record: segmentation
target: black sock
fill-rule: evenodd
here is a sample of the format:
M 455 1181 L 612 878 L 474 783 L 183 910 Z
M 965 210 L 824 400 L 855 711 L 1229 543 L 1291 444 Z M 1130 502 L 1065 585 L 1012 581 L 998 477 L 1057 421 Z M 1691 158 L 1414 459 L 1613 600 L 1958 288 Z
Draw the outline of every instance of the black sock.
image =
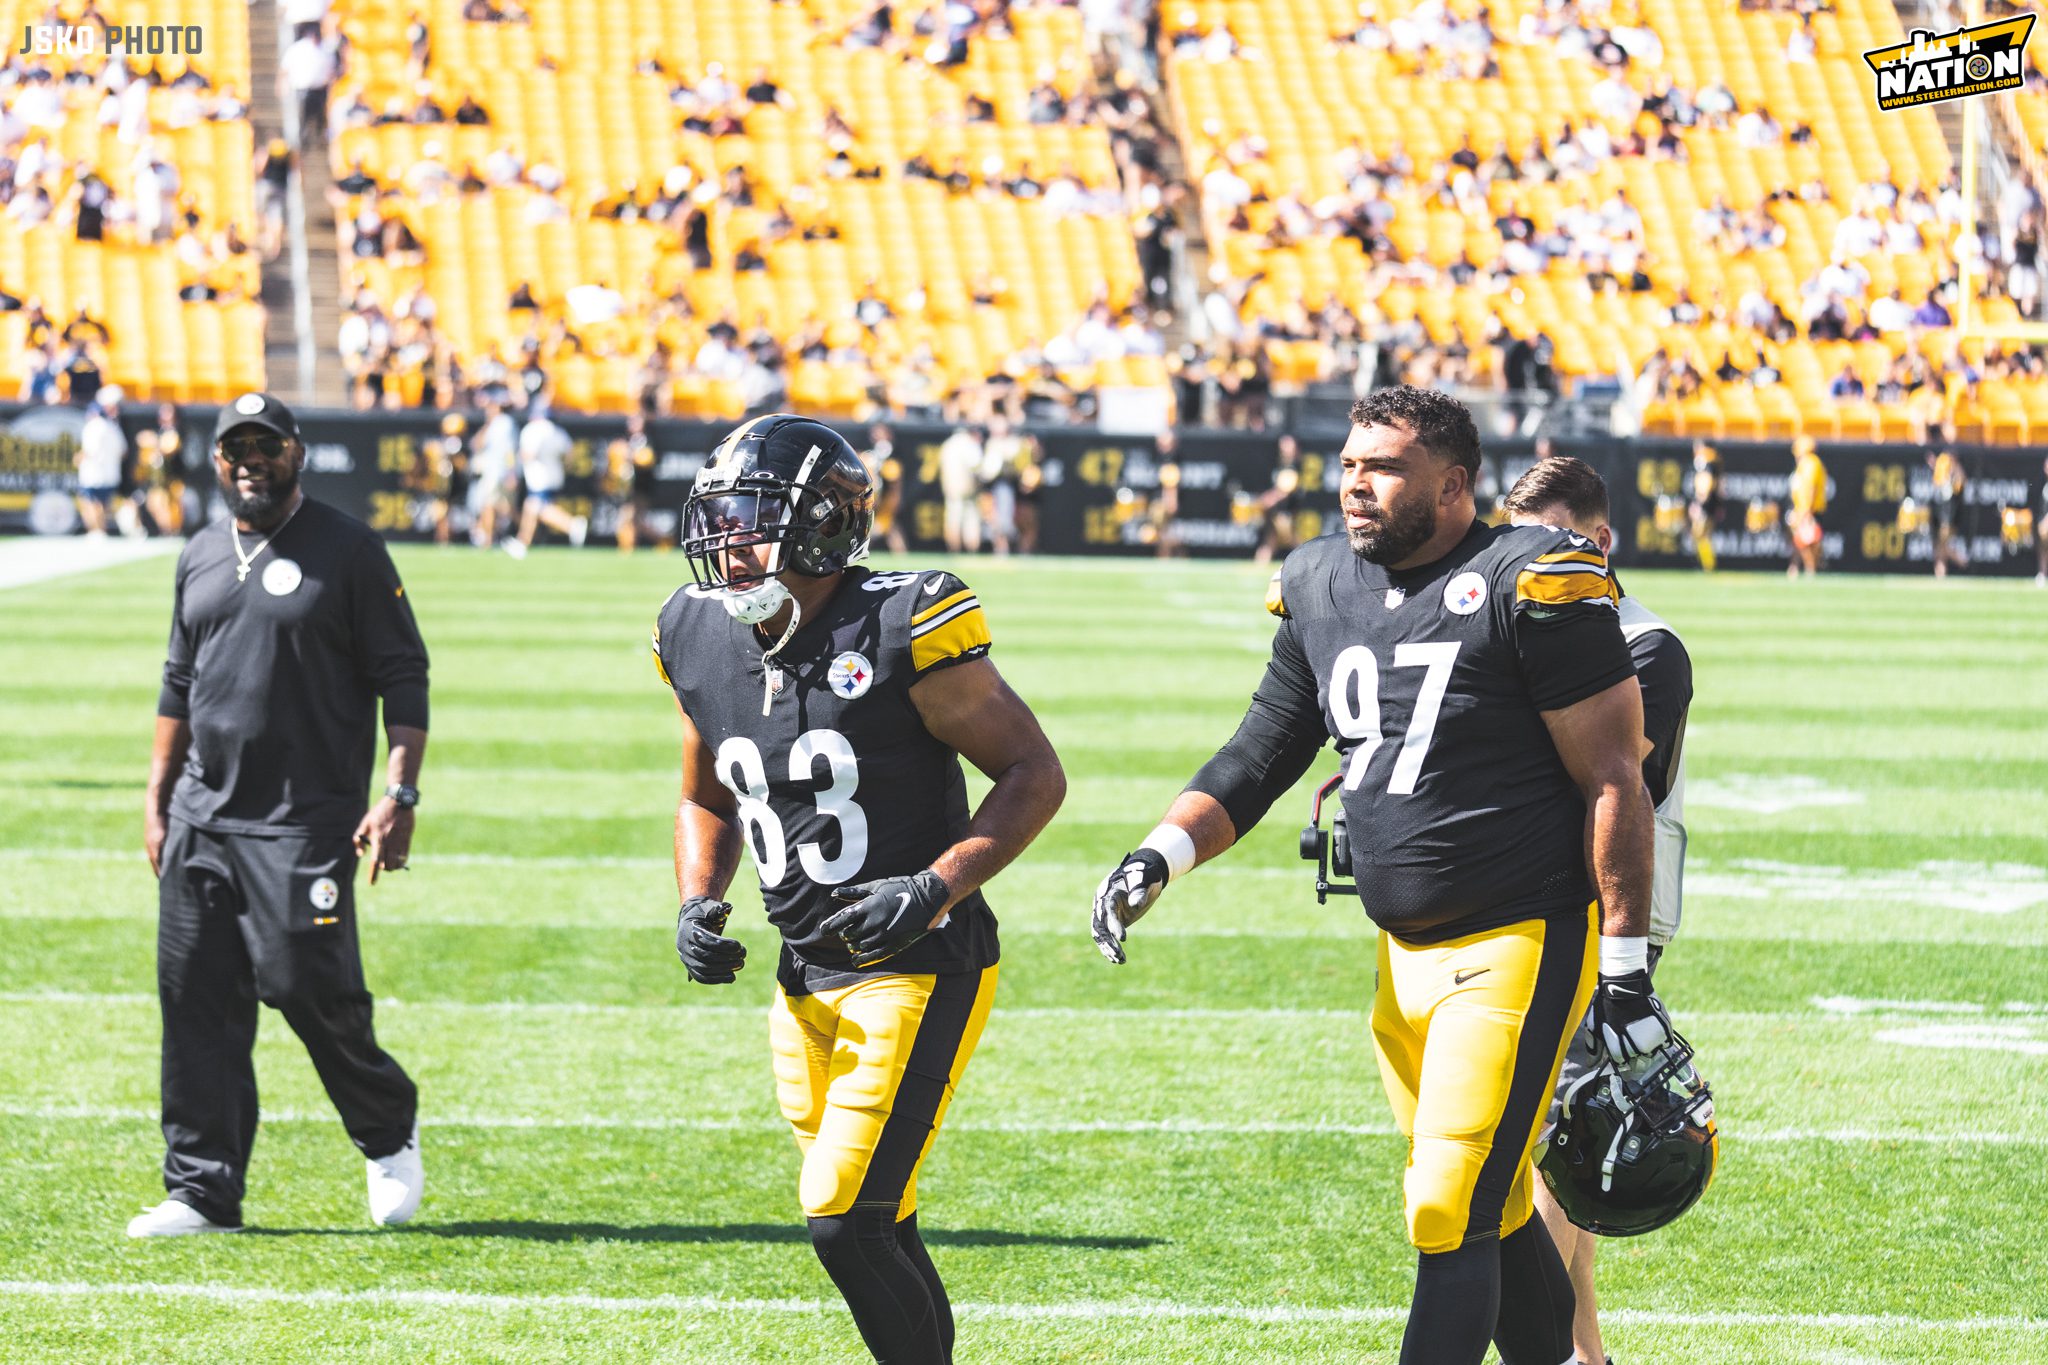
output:
M 1416 1286 L 1398 1365 L 1482 1365 L 1501 1300 L 1501 1246 L 1490 1236 L 1448 1252 L 1419 1254 Z
M 955 1334 L 954 1321 L 948 1296 L 918 1231 L 917 1215 L 913 1213 L 896 1224 L 896 1233 L 899 1249 L 921 1275 L 931 1296 L 938 1321 L 941 1341 L 947 1360 L 951 1360 Z
M 1494 1338 L 1504 1365 L 1556 1365 L 1576 1358 L 1571 1329 L 1575 1312 L 1575 1297 L 1567 1269 L 1540 1218 L 1532 1216 L 1522 1228 L 1500 1240 L 1501 1300 Z
M 892 1202 L 856 1204 L 847 1214 L 807 1219 L 814 1249 L 851 1311 L 865 1344 L 879 1365 L 946 1365 L 948 1355 L 941 1341 L 938 1314 L 924 1277 L 897 1241 L 896 1204 Z

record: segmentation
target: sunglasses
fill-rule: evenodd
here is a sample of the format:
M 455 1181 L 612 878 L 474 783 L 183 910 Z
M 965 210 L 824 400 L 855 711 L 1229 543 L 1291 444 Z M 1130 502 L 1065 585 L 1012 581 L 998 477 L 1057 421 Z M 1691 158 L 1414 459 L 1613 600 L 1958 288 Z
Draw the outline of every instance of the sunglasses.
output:
M 217 456 L 228 463 L 251 459 L 274 461 L 283 457 L 287 447 L 286 438 L 275 434 L 229 437 L 217 443 Z

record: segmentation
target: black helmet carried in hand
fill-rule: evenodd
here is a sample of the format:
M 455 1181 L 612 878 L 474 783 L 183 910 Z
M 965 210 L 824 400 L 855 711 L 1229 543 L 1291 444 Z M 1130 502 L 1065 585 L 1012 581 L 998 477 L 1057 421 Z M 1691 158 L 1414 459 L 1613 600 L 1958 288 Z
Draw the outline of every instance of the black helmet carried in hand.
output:
M 1560 1117 L 1538 1160 L 1539 1171 L 1556 1201 L 1574 1224 L 1602 1236 L 1633 1236 L 1651 1232 L 1676 1219 L 1701 1197 L 1714 1175 L 1719 1156 L 1711 1088 L 1693 1065 L 1693 1048 L 1674 1032 L 1666 1046 L 1625 1070 L 1605 1057 L 1566 1091 Z
M 699 590 L 743 590 L 786 570 L 821 578 L 843 570 L 867 556 L 873 524 L 873 479 L 848 440 L 822 422 L 789 414 L 773 414 L 750 420 L 727 435 L 697 476 L 685 508 L 682 546 Z M 740 568 L 729 552 L 740 546 L 777 546 L 753 568 Z

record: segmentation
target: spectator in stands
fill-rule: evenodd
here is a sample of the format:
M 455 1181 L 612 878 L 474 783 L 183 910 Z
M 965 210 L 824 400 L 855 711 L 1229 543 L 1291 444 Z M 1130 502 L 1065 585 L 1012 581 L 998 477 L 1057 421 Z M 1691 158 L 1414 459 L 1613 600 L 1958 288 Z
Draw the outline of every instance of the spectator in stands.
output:
M 286 95 L 298 103 L 302 145 L 325 140 L 327 133 L 327 106 L 329 91 L 339 71 L 337 46 L 322 37 L 318 25 L 301 25 L 294 39 L 279 59 L 280 78 Z
M 757 68 L 753 79 L 744 92 L 747 101 L 754 105 L 774 105 L 784 108 L 794 107 L 794 98 L 774 80 L 770 67 L 763 65 Z
M 103 374 L 99 344 L 87 338 L 71 339 L 67 337 L 63 350 L 58 353 L 58 367 L 64 391 L 64 401 L 82 408 L 89 407 L 102 388 Z
M 531 20 L 526 11 L 514 3 L 508 3 L 501 7 L 493 4 L 491 0 L 465 0 L 462 11 L 462 18 L 469 22 L 530 24 Z
M 30 404 L 54 404 L 62 401 L 61 383 L 53 354 L 46 346 L 32 346 L 25 355 L 23 379 L 17 394 L 18 400 Z
M 1816 62 L 1817 42 L 1810 14 L 1802 15 L 1798 26 L 1793 29 L 1788 39 L 1785 51 L 1785 61 L 1789 64 L 1812 64 Z
M 286 225 L 286 202 L 291 176 L 296 168 L 296 154 L 284 138 L 275 138 L 257 155 L 255 168 L 256 210 L 258 221 L 258 247 L 265 261 L 275 259 L 282 250 Z M 356 163 L 359 172 L 361 162 Z
M 59 218 L 72 222 L 74 229 L 74 240 L 81 242 L 100 242 L 104 240 L 106 221 L 116 205 L 110 185 L 91 167 L 81 166 L 77 177 L 66 192 Z
M 1831 399 L 1837 401 L 1860 401 L 1866 397 L 1866 388 L 1864 382 L 1854 369 L 1853 363 L 1845 363 L 1829 385 L 1828 394 Z
M 2042 294 L 2040 254 L 2042 241 L 2042 211 L 2032 208 L 2021 216 L 2011 235 L 2008 250 L 2009 263 L 2006 269 L 2005 288 L 2023 318 L 2031 318 L 2036 315 Z
M 1878 334 L 1892 334 L 1906 331 L 1912 322 L 1913 310 L 1903 303 L 1897 288 L 1870 303 L 1866 316 L 1869 324 Z
M 1053 81 L 1054 73 L 1050 67 L 1039 69 L 1037 83 L 1031 90 L 1027 98 L 1026 113 L 1027 121 L 1033 124 L 1052 124 L 1061 122 L 1067 114 L 1067 102 Z

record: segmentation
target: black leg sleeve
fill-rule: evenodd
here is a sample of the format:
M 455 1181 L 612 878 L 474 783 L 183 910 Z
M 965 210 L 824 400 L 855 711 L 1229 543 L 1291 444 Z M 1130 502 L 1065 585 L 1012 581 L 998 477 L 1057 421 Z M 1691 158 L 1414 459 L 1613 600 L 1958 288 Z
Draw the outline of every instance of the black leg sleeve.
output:
M 258 1014 L 252 967 L 237 927 L 239 908 L 220 841 L 173 820 L 163 851 L 159 896 L 158 979 L 162 1029 L 161 1078 L 162 1127 L 166 1142 L 164 1183 L 168 1193 L 220 1225 L 240 1225 L 247 1167 L 257 1127 L 258 1097 L 252 1057 Z
M 1419 1254 L 1416 1287 L 1398 1365 L 1481 1365 L 1499 1310 L 1502 1292 L 1500 1242 L 1490 1237 L 1471 1240 L 1454 1251 Z
M 896 1231 L 899 1248 L 924 1280 L 931 1296 L 938 1321 L 941 1341 L 947 1360 L 951 1361 L 955 1335 L 954 1320 L 947 1293 L 919 1233 L 917 1215 L 913 1214 L 897 1223 Z
M 946 1365 L 947 1354 L 940 1337 L 938 1315 L 923 1276 L 904 1253 L 897 1239 L 896 1204 L 892 1203 L 856 1203 L 847 1214 L 808 1219 L 814 1250 L 850 1309 L 867 1348 L 879 1365 Z
M 1495 1338 L 1504 1365 L 1560 1365 L 1576 1358 L 1572 1332 L 1576 1301 L 1567 1269 L 1540 1217 L 1531 1217 L 1523 1227 L 1500 1241 L 1501 1299 Z

